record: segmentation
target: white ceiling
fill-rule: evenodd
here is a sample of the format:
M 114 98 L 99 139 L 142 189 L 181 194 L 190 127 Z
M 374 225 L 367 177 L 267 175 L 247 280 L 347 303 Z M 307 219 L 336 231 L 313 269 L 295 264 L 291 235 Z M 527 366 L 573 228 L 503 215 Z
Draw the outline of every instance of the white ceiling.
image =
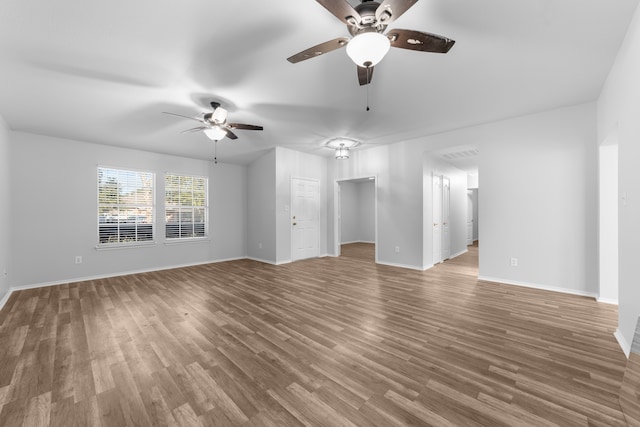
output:
M 446 55 L 392 49 L 376 68 L 369 90 L 370 112 L 365 111 L 368 88 L 357 85 L 356 68 L 343 49 L 293 65 L 285 58 L 311 46 L 349 33 L 344 25 L 314 0 L 251 0 L 158 2 L 149 0 L 92 2 L 84 0 L 1 0 L 0 5 L 0 114 L 14 130 L 211 160 L 214 146 L 203 134 L 180 134 L 197 123 L 162 114 L 163 110 L 191 116 L 208 109 L 209 101 L 218 101 L 229 110 L 229 121 L 265 126 L 264 132 L 237 131 L 238 141 L 222 140 L 218 145 L 218 157 L 226 162 L 247 163 L 275 145 L 321 154 L 332 154 L 321 145 L 332 136 L 348 136 L 370 144 L 387 144 L 480 123 L 596 100 L 639 0 L 421 0 L 390 26 L 436 33 L 457 41 Z

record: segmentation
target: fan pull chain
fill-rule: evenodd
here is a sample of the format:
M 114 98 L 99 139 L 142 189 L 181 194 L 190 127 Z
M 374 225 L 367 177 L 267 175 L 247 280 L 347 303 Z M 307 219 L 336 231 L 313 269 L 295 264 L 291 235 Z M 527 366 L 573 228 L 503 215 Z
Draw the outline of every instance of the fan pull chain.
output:
M 367 103 L 366 107 L 366 111 L 370 111 L 369 104 L 369 84 L 367 84 L 366 92 L 367 100 L 366 105 Z
M 366 105 L 366 111 L 370 111 L 369 104 L 369 88 L 371 80 L 371 67 L 369 66 L 366 68 L 367 72 L 367 77 L 366 94 L 367 100 Z
M 217 145 L 218 141 L 216 139 L 214 142 L 214 164 L 217 164 Z

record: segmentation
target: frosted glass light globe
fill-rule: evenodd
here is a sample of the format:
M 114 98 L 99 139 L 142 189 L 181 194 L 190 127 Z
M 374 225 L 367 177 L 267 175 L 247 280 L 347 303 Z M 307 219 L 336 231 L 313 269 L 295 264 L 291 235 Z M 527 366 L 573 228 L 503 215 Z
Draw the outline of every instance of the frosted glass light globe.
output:
M 366 32 L 357 35 L 349 41 L 346 47 L 347 54 L 358 66 L 366 68 L 374 66 L 383 59 L 390 48 L 390 42 L 388 38 L 382 34 L 375 32 Z

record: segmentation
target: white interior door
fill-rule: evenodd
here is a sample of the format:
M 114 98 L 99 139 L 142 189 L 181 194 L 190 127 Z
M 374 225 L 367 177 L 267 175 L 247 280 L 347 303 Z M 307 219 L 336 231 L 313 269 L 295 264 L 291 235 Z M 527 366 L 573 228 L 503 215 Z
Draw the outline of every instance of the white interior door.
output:
M 433 206 L 433 265 L 442 262 L 442 176 L 433 175 L 433 194 L 432 198 Z
M 468 190 L 467 193 L 468 208 L 467 211 L 467 245 L 473 245 L 473 208 L 474 210 L 473 201 L 473 190 Z
M 319 256 L 319 228 L 320 206 L 319 181 L 297 178 L 292 178 L 292 206 L 291 210 L 292 218 L 292 261 Z
M 450 258 L 451 252 L 450 248 L 451 244 L 450 235 L 450 179 L 446 177 L 443 177 L 442 182 L 442 259 L 445 260 Z

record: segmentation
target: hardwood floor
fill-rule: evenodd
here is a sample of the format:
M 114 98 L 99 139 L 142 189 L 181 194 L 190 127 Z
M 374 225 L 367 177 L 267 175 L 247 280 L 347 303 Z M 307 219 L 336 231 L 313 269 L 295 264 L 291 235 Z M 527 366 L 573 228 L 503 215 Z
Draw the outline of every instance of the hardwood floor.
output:
M 243 260 L 14 292 L 0 315 L 0 426 L 95 426 L 234 425 L 257 426 L 394 426 L 398 425 L 473 426 L 625 426 L 617 399 L 626 361 L 613 336 L 617 321 L 616 308 L 588 298 L 477 281 L 477 248 L 471 247 L 470 252 L 424 272 L 374 265 L 371 245 L 346 247 L 341 257 L 309 260 L 278 266 Z

